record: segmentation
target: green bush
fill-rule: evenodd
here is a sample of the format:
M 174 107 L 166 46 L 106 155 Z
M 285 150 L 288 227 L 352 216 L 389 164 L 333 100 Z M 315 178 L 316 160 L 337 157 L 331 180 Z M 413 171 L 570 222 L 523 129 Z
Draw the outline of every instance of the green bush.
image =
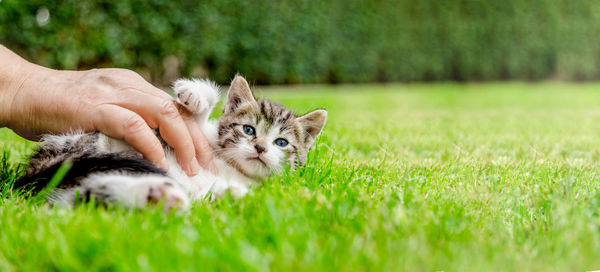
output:
M 238 71 L 260 84 L 335 82 L 462 80 L 541 79 L 550 77 L 571 80 L 600 79 L 600 3 L 587 0 L 450 0 L 446 1 L 426 0 L 375 1 L 355 0 L 311 1 L 307 0 L 285 1 L 160 1 L 123 0 L 119 1 L 34 1 L 0 0 L 0 42 L 34 62 L 61 69 L 85 69 L 95 67 L 124 67 L 133 69 L 157 83 L 164 84 L 179 76 L 208 76 L 220 82 L 226 82 Z M 46 9 L 50 20 L 43 21 Z

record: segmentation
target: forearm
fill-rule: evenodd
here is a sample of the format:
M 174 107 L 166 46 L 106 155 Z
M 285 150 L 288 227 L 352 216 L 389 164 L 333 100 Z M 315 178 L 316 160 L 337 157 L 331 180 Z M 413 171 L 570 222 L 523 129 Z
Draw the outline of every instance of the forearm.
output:
M 15 96 L 19 91 L 22 86 L 33 70 L 40 66 L 38 66 L 28 62 L 2 45 L 0 45 L 0 59 L 3 63 L 0 66 L 0 127 L 4 126 L 8 126 L 12 118 L 13 113 Z

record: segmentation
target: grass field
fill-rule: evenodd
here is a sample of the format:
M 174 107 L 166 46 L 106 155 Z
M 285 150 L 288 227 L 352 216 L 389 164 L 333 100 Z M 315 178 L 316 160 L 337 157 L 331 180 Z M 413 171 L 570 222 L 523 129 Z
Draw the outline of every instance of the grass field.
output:
M 199 203 L 185 215 L 163 214 L 158 210 L 138 211 L 82 205 L 74 209 L 60 209 L 28 201 L 5 186 L 0 188 L 0 271 L 66 270 L 83 271 L 141 270 L 146 271 L 244 270 L 275 271 L 403 270 L 420 271 L 538 270 L 577 271 L 600 269 L 600 84 L 537 83 L 490 83 L 486 84 L 440 84 L 275 88 L 262 89 L 258 95 L 279 101 L 300 112 L 323 106 L 329 110 L 329 119 L 317 148 L 311 152 L 309 165 L 300 171 L 275 177 L 241 200 L 222 199 L 212 203 Z M 0 134 L 0 147 L 12 153 L 2 177 L 6 182 L 13 178 L 11 171 L 33 147 L 5 129 Z

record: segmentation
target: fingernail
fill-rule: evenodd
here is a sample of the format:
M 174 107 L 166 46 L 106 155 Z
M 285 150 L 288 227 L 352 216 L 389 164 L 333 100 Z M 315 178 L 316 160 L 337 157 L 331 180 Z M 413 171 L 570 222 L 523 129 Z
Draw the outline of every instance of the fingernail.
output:
M 159 167 L 165 170 L 168 170 L 169 169 L 169 165 L 167 159 L 165 158 L 163 158 L 159 164 Z
M 188 165 L 188 175 L 192 176 L 198 174 L 200 170 L 200 166 L 196 158 L 194 157 Z

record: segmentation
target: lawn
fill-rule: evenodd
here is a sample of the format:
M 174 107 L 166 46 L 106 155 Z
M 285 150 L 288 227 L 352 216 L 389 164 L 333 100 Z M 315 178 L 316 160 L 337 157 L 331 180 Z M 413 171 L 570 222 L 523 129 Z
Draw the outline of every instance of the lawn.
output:
M 82 205 L 74 209 L 59 209 L 27 200 L 6 186 L 0 187 L 0 271 L 24 270 L 107 271 L 117 270 L 172 271 L 214 270 L 337 271 L 342 270 L 415 271 L 544 270 L 577 271 L 600 269 L 600 105 L 599 84 L 535 83 L 481 83 L 463 84 L 442 83 L 434 84 L 337 86 L 333 87 L 314 86 L 283 88 L 259 88 L 258 95 L 278 101 L 300 112 L 324 106 L 329 110 L 329 120 L 316 148 L 312 151 L 306 169 L 272 178 L 241 200 L 222 199 L 212 203 L 198 202 L 191 211 L 182 215 L 165 214 L 157 210 L 138 211 Z M 0 132 L 0 147 L 10 153 L 3 175 L 5 182 L 14 178 L 11 173 L 35 145 L 22 140 L 3 128 Z

